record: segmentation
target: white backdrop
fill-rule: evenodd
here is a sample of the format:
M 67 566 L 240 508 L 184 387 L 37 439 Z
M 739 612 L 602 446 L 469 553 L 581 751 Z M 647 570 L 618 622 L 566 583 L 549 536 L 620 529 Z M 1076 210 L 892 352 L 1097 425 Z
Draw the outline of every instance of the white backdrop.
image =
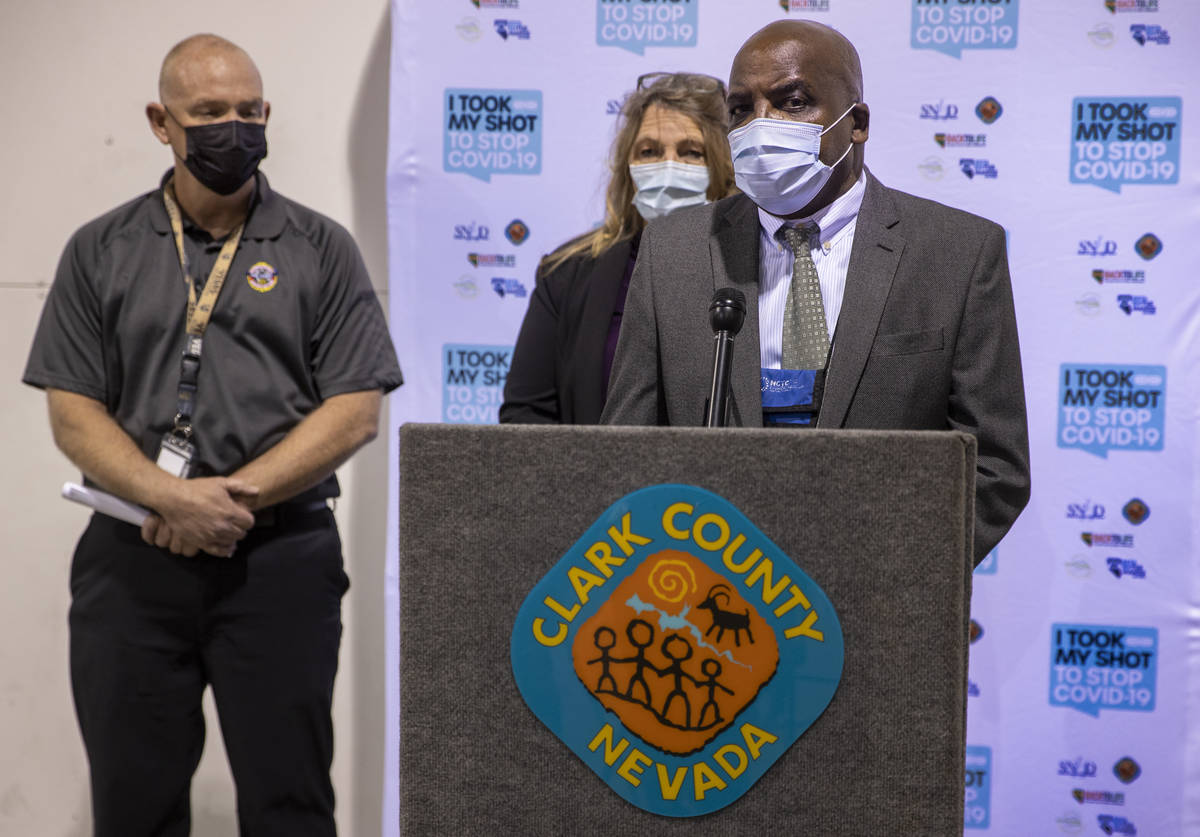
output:
M 1200 709 L 1200 655 L 1188 636 L 1200 630 L 1200 567 L 1195 510 L 1200 403 L 1200 288 L 1190 270 L 1200 223 L 1200 179 L 1184 101 L 1200 79 L 1200 9 L 1188 0 L 893 0 L 444 0 L 394 0 L 388 191 L 392 324 L 407 380 L 393 402 L 393 421 L 495 422 L 504 376 L 540 256 L 600 221 L 607 152 L 621 98 L 644 71 L 689 69 L 726 78 L 732 55 L 749 34 L 775 18 L 804 15 L 837 27 L 860 49 L 872 119 L 867 165 L 885 184 L 987 216 L 1006 227 L 1024 360 L 1033 464 L 1033 499 L 1009 536 L 976 573 L 968 708 L 967 831 L 1011 835 L 1064 833 L 1170 835 L 1199 832 L 1200 745 L 1200 734 L 1188 722 Z M 389 570 L 389 719 L 398 719 L 395 566 Z M 397 729 L 392 726 L 385 789 L 384 833 L 396 833 Z

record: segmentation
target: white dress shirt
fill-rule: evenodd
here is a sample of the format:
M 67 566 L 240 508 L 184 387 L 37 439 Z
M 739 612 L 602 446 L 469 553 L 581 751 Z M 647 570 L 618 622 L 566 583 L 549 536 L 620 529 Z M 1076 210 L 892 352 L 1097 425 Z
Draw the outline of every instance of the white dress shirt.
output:
M 819 244 L 810 250 L 818 274 L 828 330 L 831 343 L 843 299 L 848 267 L 857 219 L 865 191 L 865 171 L 847 192 L 813 215 L 785 223 L 796 226 L 815 222 L 820 229 Z M 783 318 L 791 282 L 794 260 L 793 253 L 779 234 L 786 221 L 759 208 L 760 230 L 760 267 L 758 308 L 761 367 L 781 369 Z

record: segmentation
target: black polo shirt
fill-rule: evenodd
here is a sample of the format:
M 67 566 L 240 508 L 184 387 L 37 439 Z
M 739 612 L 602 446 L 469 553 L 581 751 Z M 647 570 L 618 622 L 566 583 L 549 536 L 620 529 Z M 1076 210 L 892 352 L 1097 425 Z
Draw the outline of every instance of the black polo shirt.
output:
M 201 473 L 228 474 L 267 451 L 327 397 L 372 388 L 388 392 L 403 383 L 385 320 L 360 255 L 349 233 L 337 223 L 272 191 L 259 172 L 255 199 L 239 246 L 205 334 L 193 424 Z M 173 425 L 185 331 L 187 292 L 160 187 L 83 226 L 68 242 L 43 311 L 23 379 L 32 386 L 67 390 L 99 400 L 151 460 L 156 457 L 162 435 Z M 188 224 L 188 252 L 205 279 L 221 243 L 205 242 L 206 233 Z M 336 482 L 330 479 L 318 494 L 336 495 Z

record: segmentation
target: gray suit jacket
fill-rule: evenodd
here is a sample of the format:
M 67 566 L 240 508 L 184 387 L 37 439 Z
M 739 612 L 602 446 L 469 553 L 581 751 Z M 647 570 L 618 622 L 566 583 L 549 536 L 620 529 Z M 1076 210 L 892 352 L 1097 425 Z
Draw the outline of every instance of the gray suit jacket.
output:
M 978 441 L 975 517 L 975 562 L 981 561 L 1009 529 L 1029 498 L 1028 442 L 1023 382 L 1004 231 L 986 219 L 887 188 L 869 174 L 856 228 L 842 307 L 836 327 L 818 428 L 959 430 L 974 434 Z M 729 423 L 740 426 L 762 426 L 758 324 L 759 224 L 756 206 L 742 194 L 705 206 L 677 212 L 647 226 L 628 296 L 602 423 L 701 425 L 711 380 L 713 343 L 707 308 L 715 289 L 730 286 L 742 290 L 747 300 L 747 317 L 734 349 Z

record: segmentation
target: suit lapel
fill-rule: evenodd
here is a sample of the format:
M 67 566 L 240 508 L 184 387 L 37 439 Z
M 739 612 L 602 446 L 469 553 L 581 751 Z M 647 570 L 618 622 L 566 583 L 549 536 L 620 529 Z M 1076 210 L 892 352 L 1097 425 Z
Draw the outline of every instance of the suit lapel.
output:
M 747 198 L 739 195 L 717 210 L 714 216 L 715 235 L 709 240 L 714 292 L 723 287 L 732 287 L 744 292 L 747 308 L 745 321 L 735 343 L 731 385 L 730 423 L 736 425 L 761 426 L 761 382 L 758 316 L 759 252 L 759 226 L 756 206 Z M 705 380 L 712 371 L 705 365 Z
M 818 423 L 818 427 L 840 427 L 844 422 L 855 391 L 865 368 L 883 311 L 905 244 L 903 237 L 894 229 L 899 222 L 899 215 L 885 187 L 868 172 L 866 187 L 855 230 L 842 306 L 839 315 Z

